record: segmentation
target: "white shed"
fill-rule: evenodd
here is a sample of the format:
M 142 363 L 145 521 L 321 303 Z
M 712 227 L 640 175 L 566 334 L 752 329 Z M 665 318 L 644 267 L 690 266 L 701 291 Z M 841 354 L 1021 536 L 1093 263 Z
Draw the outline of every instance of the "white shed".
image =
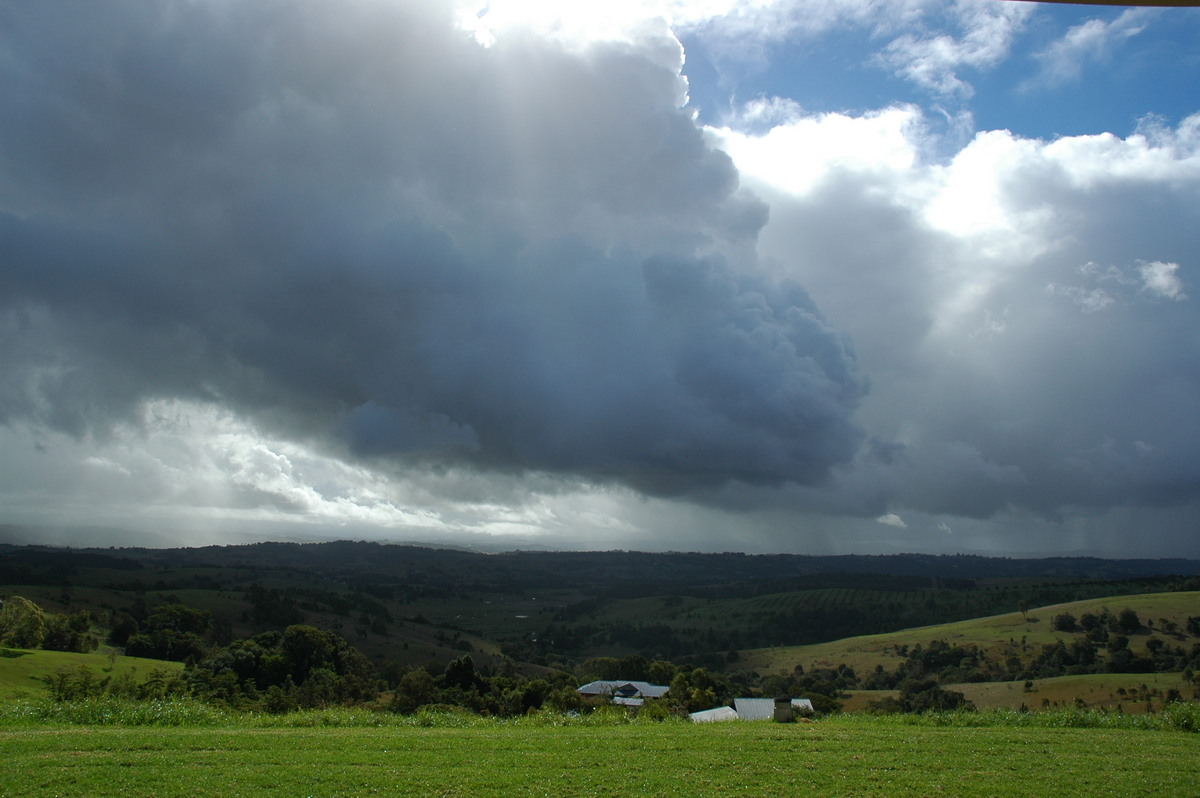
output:
M 738 719 L 738 714 L 733 708 L 726 706 L 722 706 L 716 708 L 690 713 L 689 718 L 696 723 L 702 723 L 732 720 Z
M 776 699 L 768 698 L 734 698 L 734 707 L 739 718 L 746 720 L 769 720 L 774 718 Z M 810 699 L 794 698 L 790 702 L 793 713 L 810 713 L 814 710 Z

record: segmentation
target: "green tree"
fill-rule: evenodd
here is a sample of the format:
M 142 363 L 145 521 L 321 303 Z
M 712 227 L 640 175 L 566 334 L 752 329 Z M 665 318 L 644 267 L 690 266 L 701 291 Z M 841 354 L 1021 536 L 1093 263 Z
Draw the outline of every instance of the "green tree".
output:
M 1068 612 L 1064 612 L 1055 616 L 1053 620 L 1054 630 L 1070 632 L 1076 631 L 1079 627 L 1075 616 Z
M 587 681 L 596 680 L 615 680 L 628 677 L 621 675 L 621 660 L 613 657 L 593 657 L 584 661 L 580 667 L 580 673 Z
M 111 643 L 118 646 L 125 646 L 130 638 L 141 630 L 139 624 L 134 616 L 124 611 L 118 611 L 113 614 L 108 638 Z
M 617 678 L 632 681 L 648 681 L 650 674 L 650 663 L 645 657 L 638 654 L 633 654 L 622 658 L 619 661 Z
M 728 685 L 719 683 L 707 669 L 697 667 L 689 671 L 683 668 L 671 681 L 667 699 L 670 704 L 692 712 L 712 708 L 719 705 Z
M 266 632 L 249 639 L 235 641 L 225 648 L 216 650 L 189 670 L 189 680 L 200 693 L 233 705 L 258 700 L 259 693 L 269 711 L 284 711 L 295 706 L 319 706 L 367 699 L 375 696 L 374 672 L 369 660 L 340 636 L 308 626 L 293 626 L 282 632 Z
M 315 627 L 306 625 L 293 625 L 286 629 L 283 636 L 281 648 L 287 662 L 288 672 L 297 684 L 301 684 L 306 680 L 313 669 L 332 663 L 336 646 L 332 635 Z
M 1138 632 L 1142 625 L 1138 615 L 1133 609 L 1125 608 L 1118 613 L 1116 621 L 1117 630 L 1124 634 L 1134 634 Z
M 130 636 L 126 642 L 126 653 L 130 655 L 178 661 L 198 661 L 206 656 L 208 647 L 205 637 L 211 626 L 211 615 L 209 611 L 191 608 L 177 602 L 168 602 L 155 607 L 141 626 L 141 631 Z
M 37 604 L 21 596 L 9 596 L 0 606 L 0 645 L 7 645 L 19 648 L 31 649 L 40 647 L 46 634 L 46 624 L 43 611 Z
M 656 660 L 650 664 L 649 671 L 649 681 L 656 684 L 665 685 L 669 685 L 671 681 L 675 676 L 678 671 L 678 667 L 673 663 L 663 660 Z
M 443 676 L 443 682 L 446 687 L 469 691 L 482 692 L 486 685 L 485 681 L 477 672 L 473 658 L 466 654 L 448 663 Z
M 69 615 L 49 615 L 46 620 L 46 632 L 42 647 L 48 650 L 64 651 L 86 653 L 93 651 L 98 647 L 98 639 L 90 633 L 93 620 L 91 614 L 85 610 Z
M 417 668 L 407 673 L 400 679 L 389 706 L 393 711 L 405 714 L 410 714 L 416 711 L 420 706 L 437 702 L 437 689 L 434 678 L 425 668 Z

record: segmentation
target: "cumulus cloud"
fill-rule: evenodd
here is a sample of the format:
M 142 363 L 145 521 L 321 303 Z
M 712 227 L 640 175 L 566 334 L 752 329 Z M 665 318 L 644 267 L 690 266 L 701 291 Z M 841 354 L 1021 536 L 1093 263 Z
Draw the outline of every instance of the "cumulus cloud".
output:
M 307 4 L 164 3 L 63 14 L 39 5 L 7 12 L 0 111 L 0 322 L 9 332 L 0 348 L 4 421 L 101 439 L 160 399 L 207 403 L 234 413 L 267 435 L 295 439 L 350 459 L 613 482 L 658 495 L 696 494 L 727 483 L 812 483 L 852 457 L 861 435 L 852 413 L 866 390 L 851 351 L 796 282 L 764 276 L 756 266 L 753 241 L 767 217 L 763 203 L 742 191 L 730 157 L 708 144 L 686 108 L 681 51 L 664 23 L 643 25 L 634 36 L 552 37 L 501 25 L 484 48 L 444 4 L 361 1 L 329 8 Z M 294 491 L 278 450 L 248 448 L 228 472 L 281 504 L 318 506 L 318 499 Z
M 890 126 L 886 158 L 815 158 L 801 146 L 776 149 L 781 140 L 821 142 L 822 130 L 849 129 L 839 137 L 873 136 L 885 114 L 796 117 L 760 134 L 714 132 L 726 140 L 745 181 L 771 203 L 772 216 L 760 239 L 760 249 L 781 273 L 802 279 L 833 324 L 850 334 L 872 386 L 858 417 L 875 436 L 902 445 L 890 466 L 859 461 L 838 476 L 861 492 L 874 483 L 885 503 L 910 524 L 913 512 L 984 520 L 1019 513 L 1060 521 L 1086 507 L 1103 514 L 1122 506 L 1180 506 L 1200 491 L 1200 472 L 1186 461 L 1200 442 L 1189 430 L 1200 352 L 1186 343 L 1195 317 L 1183 300 L 1188 271 L 1200 256 L 1190 232 L 1200 221 L 1200 148 L 1196 147 L 1194 116 L 1171 130 L 1038 141 L 1003 132 L 983 132 L 947 162 L 934 159 L 917 111 L 888 111 L 905 123 Z M 802 172 L 791 170 L 786 153 L 811 165 Z
M 1147 518 L 1162 526 L 1161 551 L 1194 535 L 1200 476 L 1193 408 L 1200 365 L 1190 284 L 1200 259 L 1200 114 L 1172 123 L 1148 116 L 1134 133 L 1032 139 L 1004 130 L 971 131 L 967 113 L 950 141 L 916 104 L 812 113 L 787 98 L 760 98 L 704 129 L 689 102 L 678 30 L 699 38 L 721 58 L 746 58 L 827 30 L 869 31 L 881 65 L 944 102 L 969 97 L 972 80 L 1007 57 L 1034 4 L 898 2 L 639 3 L 611 16 L 548 3 L 355 0 L 341 5 L 160 0 L 135 7 L 6 8 L 0 47 L 0 491 L 12 521 L 187 517 L 227 525 L 304 524 L 415 535 L 551 535 L 557 545 L 877 552 L 956 546 L 979 552 L 1131 550 L 1122 530 Z M 1100 31 L 1085 27 L 1067 36 L 1076 47 L 1135 35 L 1144 18 L 1130 13 Z
M 922 125 L 921 113 L 914 106 L 894 107 L 857 116 L 839 113 L 807 115 L 797 105 L 760 100 L 751 102 L 724 127 L 711 129 L 710 133 L 723 150 L 731 154 L 742 172 L 785 186 L 792 192 L 809 188 L 836 169 L 859 172 L 904 170 L 911 167 L 919 154 L 913 148 L 914 128 Z M 764 122 L 770 122 L 764 131 L 754 132 Z

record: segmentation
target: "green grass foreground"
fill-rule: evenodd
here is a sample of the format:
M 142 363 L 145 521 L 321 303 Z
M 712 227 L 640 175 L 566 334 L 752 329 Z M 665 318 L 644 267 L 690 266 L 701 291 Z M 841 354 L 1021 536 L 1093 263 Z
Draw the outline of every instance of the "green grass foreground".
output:
M 398 795 L 431 796 L 873 796 L 1195 796 L 1200 782 L 1200 735 L 1168 720 L 1156 728 L 1129 716 L 1108 721 L 1096 713 L 991 714 L 874 718 L 842 716 L 811 723 L 738 722 L 696 725 L 684 722 L 627 723 L 614 719 L 557 719 L 546 716 L 505 722 L 458 715 L 401 717 L 363 712 L 316 712 L 282 716 L 194 715 L 200 708 L 183 704 L 121 719 L 122 708 L 75 707 L 51 720 L 32 704 L 24 714 L 10 708 L 0 715 L 0 794 L 7 796 L 85 795 L 326 796 Z M 101 713 L 89 723 L 86 712 Z

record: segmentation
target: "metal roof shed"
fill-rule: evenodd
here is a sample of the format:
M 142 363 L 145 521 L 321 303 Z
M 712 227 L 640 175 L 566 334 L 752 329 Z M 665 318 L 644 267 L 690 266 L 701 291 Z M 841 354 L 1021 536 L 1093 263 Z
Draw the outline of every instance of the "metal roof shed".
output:
M 774 717 L 775 705 L 775 699 L 769 698 L 734 698 L 734 707 L 739 718 L 746 720 L 769 720 Z M 813 711 L 813 705 L 809 699 L 794 698 L 790 701 L 793 712 L 800 713 Z
M 717 722 L 738 719 L 739 715 L 733 708 L 726 706 L 711 709 L 689 713 L 689 718 L 696 723 Z

